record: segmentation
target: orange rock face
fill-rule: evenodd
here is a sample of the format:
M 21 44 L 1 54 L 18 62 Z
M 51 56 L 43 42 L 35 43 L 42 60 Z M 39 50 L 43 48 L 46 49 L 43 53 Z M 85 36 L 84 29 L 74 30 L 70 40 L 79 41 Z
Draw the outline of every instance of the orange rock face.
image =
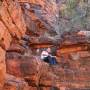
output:
M 6 64 L 7 70 L 7 72 L 18 77 L 22 77 L 23 78 L 27 81 L 29 81 L 27 82 L 31 85 L 33 85 L 37 86 L 38 84 L 39 78 L 40 78 L 42 73 L 46 71 L 48 69 L 45 70 L 45 65 L 44 65 L 42 61 L 41 63 L 41 61 L 36 59 L 35 57 L 23 56 L 19 54 L 15 53 L 17 54 L 13 53 L 10 53 L 12 54 L 8 53 L 7 56 Z M 45 71 L 42 70 L 44 69 Z
M 56 20 L 57 16 L 58 15 L 56 15 L 58 11 L 56 3 L 53 1 L 49 1 L 49 2 L 46 0 L 38 0 L 40 1 L 36 0 L 18 0 L 21 4 L 24 11 L 24 14 L 25 18 L 24 16 L 29 33 L 30 32 L 33 34 L 39 36 L 37 37 L 44 36 L 45 36 L 45 33 L 49 35 L 49 36 L 53 34 L 54 34 L 53 36 L 57 33 L 52 29 L 54 29 L 54 25 L 56 21 L 53 20 Z M 46 37 L 48 37 L 47 35 Z
M 1 31 L 0 36 L 0 40 L 1 40 L 4 34 L 6 29 L 3 23 L 0 21 L 0 33 Z
M 0 1 L 1 5 L 0 6 L 0 90 L 2 90 L 3 85 L 4 85 L 6 73 L 6 65 L 5 61 L 6 57 L 5 58 L 6 53 L 6 49 L 7 51 L 10 46 L 11 42 L 15 37 L 17 39 L 18 37 L 18 39 L 22 37 L 25 33 L 26 29 L 22 13 L 19 3 L 18 4 L 15 0 L 15 2 L 11 0 L 2 0 L 4 1 Z M 9 90 L 11 90 L 10 88 Z
M 20 38 L 25 32 L 26 28 L 25 30 L 25 24 L 23 18 L 22 12 L 20 6 L 17 2 L 13 2 L 12 0 L 11 1 L 9 0 L 5 0 L 2 4 L 0 11 L 0 14 L 1 20 L 4 25 L 9 33 L 14 37 Z M 17 3 L 17 7 L 16 5 Z
M 7 50 L 9 48 L 10 44 L 10 43 L 12 40 L 12 38 L 9 32 L 6 30 L 2 38 L 1 44 L 4 49 Z
M 63 29 L 61 30 L 67 29 L 63 27 L 67 26 L 68 27 L 69 20 L 68 15 L 62 17 L 62 14 L 59 18 L 58 14 L 61 14 L 61 11 L 63 11 L 68 8 L 67 7 L 65 1 L 61 0 L 2 0 L 0 2 L 0 90 L 81 90 L 79 89 L 84 90 L 84 89 L 89 90 L 90 88 L 90 69 L 89 71 L 90 65 L 90 38 L 80 34 L 80 33 L 69 32 L 67 33 L 62 33 L 61 31 L 57 31 Z M 57 55 L 56 56 L 58 64 L 56 65 L 50 65 L 40 60 L 40 51 L 45 48 L 46 48 L 50 47 L 56 49 L 58 49 L 53 53 Z M 64 4 L 60 4 L 60 9 L 59 6 L 58 5 L 59 1 L 61 1 L 59 2 Z M 61 26 L 59 28 L 58 25 L 60 22 Z M 39 52 L 38 54 L 39 56 L 36 55 L 37 51 Z M 58 22 L 58 17 L 61 21 Z M 11 75 L 9 75 L 5 74 L 7 73 Z
M 29 86 L 28 85 L 23 79 L 14 77 L 14 76 L 7 74 L 6 77 L 6 81 L 4 85 L 3 90 L 18 90 L 16 89 L 23 90 L 29 90 Z
M 6 71 L 5 58 L 5 52 L 0 46 L 0 90 L 3 85 L 5 80 Z

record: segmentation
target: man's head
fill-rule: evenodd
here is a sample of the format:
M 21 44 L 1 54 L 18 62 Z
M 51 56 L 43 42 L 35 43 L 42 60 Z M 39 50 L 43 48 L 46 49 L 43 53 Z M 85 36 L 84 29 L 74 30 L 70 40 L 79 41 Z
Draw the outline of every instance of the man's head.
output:
M 47 52 L 50 53 L 51 53 L 51 48 L 47 48 Z

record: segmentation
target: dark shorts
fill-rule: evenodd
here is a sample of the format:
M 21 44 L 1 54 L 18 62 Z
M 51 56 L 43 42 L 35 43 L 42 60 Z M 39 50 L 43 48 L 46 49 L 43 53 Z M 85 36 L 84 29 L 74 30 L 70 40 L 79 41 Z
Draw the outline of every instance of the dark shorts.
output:
M 46 62 L 52 65 L 52 64 L 56 64 L 57 62 L 56 63 L 56 58 L 48 56 L 49 57 L 45 57 L 44 60 Z
M 44 60 L 45 62 L 49 63 L 49 56 L 47 57 L 45 57 Z

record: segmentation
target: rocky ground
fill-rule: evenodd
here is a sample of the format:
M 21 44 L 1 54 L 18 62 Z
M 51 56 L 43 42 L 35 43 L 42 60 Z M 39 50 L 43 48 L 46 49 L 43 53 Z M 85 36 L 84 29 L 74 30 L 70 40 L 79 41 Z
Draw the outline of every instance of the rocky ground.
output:
M 60 7 L 60 10 L 64 10 L 62 9 L 65 8 L 64 1 L 59 2 L 59 0 L 56 2 L 53 0 L 47 1 L 49 0 L 1 0 L 0 3 L 0 55 L 0 90 L 90 90 L 90 39 L 89 34 L 88 36 L 76 34 L 78 33 L 78 31 L 76 27 L 72 28 L 76 30 L 67 31 L 66 28 L 61 28 L 64 30 L 62 32 L 58 32 L 58 29 L 56 29 L 55 25 L 57 25 L 57 20 L 58 14 L 57 16 L 59 5 L 58 7 L 58 3 L 64 7 Z M 50 65 L 40 60 L 40 54 L 43 48 L 48 48 L 46 47 L 51 47 L 53 51 L 56 55 L 58 64 L 56 65 Z M 65 23 L 69 23 L 65 20 L 69 19 L 69 17 L 59 17 L 65 21 L 64 25 L 68 25 Z M 79 29 L 81 28 L 80 26 Z

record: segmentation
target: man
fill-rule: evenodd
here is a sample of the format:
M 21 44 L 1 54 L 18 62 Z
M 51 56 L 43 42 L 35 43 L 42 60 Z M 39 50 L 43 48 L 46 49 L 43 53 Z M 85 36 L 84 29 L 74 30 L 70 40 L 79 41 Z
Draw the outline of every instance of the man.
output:
M 49 59 L 48 61 L 49 54 L 48 51 L 44 50 L 45 51 L 42 51 L 41 55 L 41 59 L 48 63 L 49 63 Z
M 51 49 L 49 48 L 46 49 L 48 50 L 42 51 L 41 55 L 41 59 L 48 63 L 52 64 L 56 64 L 56 58 L 55 57 L 51 55 Z

